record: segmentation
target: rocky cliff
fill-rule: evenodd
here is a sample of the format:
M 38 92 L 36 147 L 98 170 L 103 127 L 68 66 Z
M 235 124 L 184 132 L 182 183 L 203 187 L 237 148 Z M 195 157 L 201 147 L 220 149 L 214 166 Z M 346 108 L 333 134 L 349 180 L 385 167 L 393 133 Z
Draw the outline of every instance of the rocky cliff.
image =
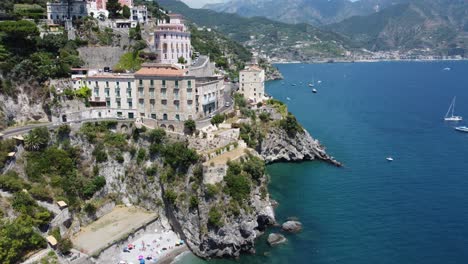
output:
M 283 161 L 299 161 L 316 160 L 316 159 L 325 161 L 337 166 L 341 166 L 342 164 L 335 160 L 326 153 L 324 147 L 305 130 L 301 133 L 297 133 L 293 138 L 281 128 L 271 128 L 262 142 L 260 148 L 260 153 L 264 160 L 268 163 Z

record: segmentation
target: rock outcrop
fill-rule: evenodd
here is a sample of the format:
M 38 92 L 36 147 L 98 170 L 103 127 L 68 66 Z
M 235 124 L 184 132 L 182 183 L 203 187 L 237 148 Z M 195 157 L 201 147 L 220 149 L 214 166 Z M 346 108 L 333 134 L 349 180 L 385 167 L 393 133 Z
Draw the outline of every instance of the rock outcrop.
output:
M 282 128 L 271 128 L 267 134 L 260 147 L 260 154 L 267 163 L 271 163 L 281 161 L 302 161 L 319 159 L 330 163 L 337 166 L 342 166 L 342 164 L 335 160 L 326 153 L 324 148 L 318 140 L 312 138 L 310 134 L 305 129 L 302 133 L 298 133 L 293 137 L 289 136 Z
M 296 233 L 301 231 L 302 229 L 302 224 L 298 221 L 288 221 L 282 224 L 282 230 L 286 231 L 284 232 Z
M 276 233 L 272 233 L 268 235 L 267 241 L 270 246 L 275 246 L 286 242 L 288 240 L 281 234 Z

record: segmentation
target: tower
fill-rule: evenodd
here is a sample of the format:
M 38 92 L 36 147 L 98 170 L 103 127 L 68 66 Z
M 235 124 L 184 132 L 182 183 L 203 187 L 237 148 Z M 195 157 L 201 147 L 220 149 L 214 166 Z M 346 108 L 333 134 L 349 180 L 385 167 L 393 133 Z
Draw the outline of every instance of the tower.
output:
M 178 14 L 169 14 L 169 20 L 159 20 L 154 36 L 155 38 L 155 47 L 158 58 L 157 60 L 159 63 L 170 64 L 178 63 L 180 57 L 184 58 L 186 64 L 190 64 L 192 55 L 191 44 L 191 38 L 190 33 L 184 23 L 183 17 Z

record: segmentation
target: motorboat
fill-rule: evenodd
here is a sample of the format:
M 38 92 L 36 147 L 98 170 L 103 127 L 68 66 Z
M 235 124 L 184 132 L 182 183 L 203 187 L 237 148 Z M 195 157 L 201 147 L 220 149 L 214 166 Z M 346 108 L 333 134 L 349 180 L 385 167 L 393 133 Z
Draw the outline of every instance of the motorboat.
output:
M 456 131 L 468 133 L 468 127 L 466 126 L 459 126 L 454 128 Z
M 395 160 L 391 157 L 387 157 L 386 160 L 390 162 L 394 161 Z
M 314 93 L 317 93 L 318 92 L 317 89 L 313 88 L 315 89 L 312 89 L 313 94 Z

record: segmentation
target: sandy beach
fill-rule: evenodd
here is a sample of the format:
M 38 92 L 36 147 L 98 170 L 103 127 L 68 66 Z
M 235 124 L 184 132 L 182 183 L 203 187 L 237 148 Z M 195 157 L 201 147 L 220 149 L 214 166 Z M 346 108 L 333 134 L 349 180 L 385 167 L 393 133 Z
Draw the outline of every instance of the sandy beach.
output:
M 180 240 L 179 236 L 171 230 L 164 229 L 158 221 L 137 232 L 124 241 L 117 244 L 103 251 L 99 256 L 96 263 L 124 263 L 131 264 L 144 263 L 139 259 L 143 259 L 145 263 L 170 263 L 179 255 L 189 250 L 188 249 L 184 242 Z

